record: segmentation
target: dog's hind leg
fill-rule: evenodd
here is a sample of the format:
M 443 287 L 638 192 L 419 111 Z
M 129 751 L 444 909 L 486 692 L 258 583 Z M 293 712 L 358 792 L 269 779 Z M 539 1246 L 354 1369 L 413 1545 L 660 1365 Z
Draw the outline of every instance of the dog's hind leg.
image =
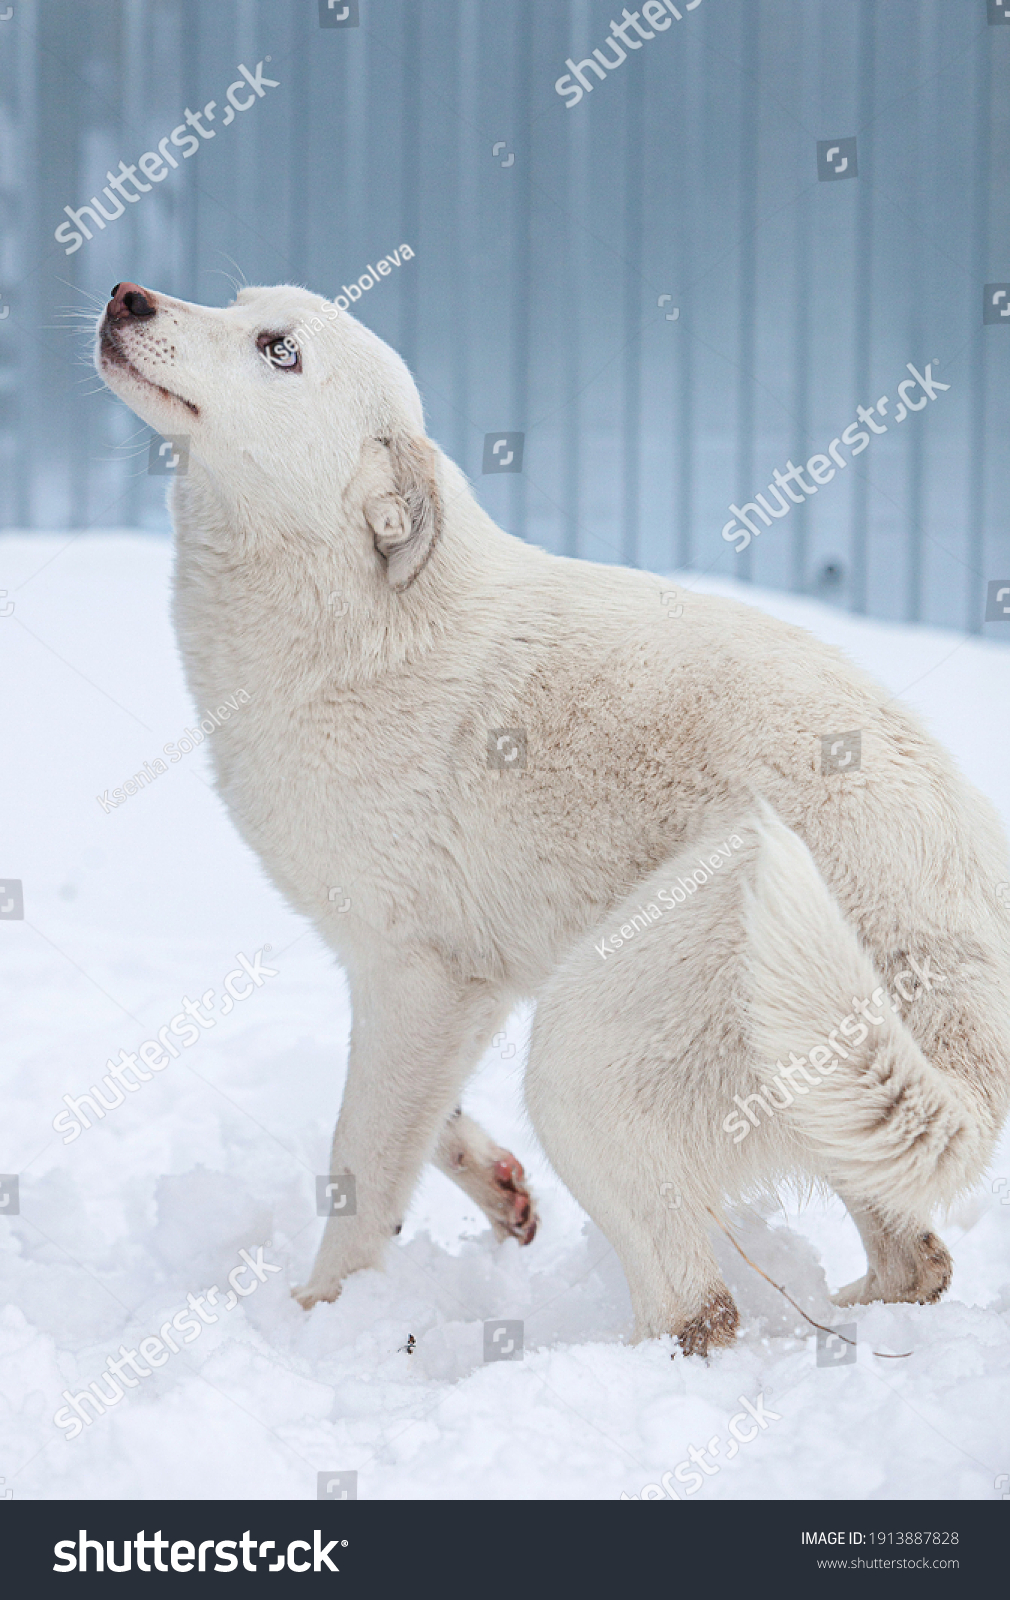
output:
M 672 1335 L 689 1355 L 732 1344 L 739 1318 L 710 1244 L 709 1229 L 727 1197 L 740 1189 L 740 1161 L 725 1130 L 726 1111 L 747 1059 L 745 1019 L 735 985 L 744 941 L 741 870 L 754 856 L 753 834 L 741 825 L 742 835 L 732 831 L 667 862 L 610 915 L 617 951 L 595 928 L 574 948 L 538 995 L 526 1077 L 526 1103 L 540 1139 L 557 1172 L 614 1246 L 629 1282 L 637 1339 Z M 699 889 L 691 876 L 698 859 L 709 859 L 717 849 L 724 865 Z
M 435 1166 L 456 1183 L 483 1211 L 490 1221 L 498 1241 L 514 1236 L 521 1245 L 530 1243 L 536 1232 L 538 1221 L 535 1203 L 526 1182 L 523 1167 L 511 1153 L 495 1143 L 477 1123 L 457 1109 L 445 1124 L 434 1157 Z
M 704 1154 L 678 1140 L 675 1127 L 632 1094 L 623 1094 L 621 1065 L 593 1062 L 593 1093 L 581 1077 L 591 1054 L 591 1042 L 578 1033 L 576 1006 L 570 1016 L 554 1016 L 550 998 L 542 1004 L 535 1023 L 526 1082 L 527 1107 L 542 1144 L 558 1174 L 609 1239 L 619 1257 L 628 1282 L 635 1319 L 635 1340 L 673 1334 L 686 1354 L 706 1355 L 714 1347 L 732 1344 L 739 1321 L 737 1309 L 719 1271 L 707 1233 L 704 1183 L 691 1181 Z
M 835 1300 L 841 1306 L 878 1300 L 931 1303 L 940 1297 L 951 1280 L 951 1256 L 928 1222 L 934 1208 L 978 1180 L 992 1147 L 999 1120 L 974 1076 L 989 1053 L 989 1077 L 997 1083 L 1005 1037 L 991 1020 L 992 994 L 998 995 L 998 966 L 987 968 L 982 944 L 971 944 L 972 956 L 960 972 L 943 952 L 929 982 L 924 962 L 921 989 L 914 994 L 914 1021 L 924 1037 L 920 1040 L 898 1002 L 911 999 L 903 986 L 890 996 L 874 962 L 828 890 L 806 847 L 780 821 L 764 817 L 755 891 L 748 908 L 748 1012 L 757 1068 L 768 1086 L 771 1062 L 781 1063 L 788 1054 L 809 1081 L 783 1112 L 783 1121 L 805 1145 L 808 1166 L 830 1182 L 846 1204 L 863 1238 L 869 1264 L 865 1276 L 841 1290 Z M 817 1067 L 816 1074 L 803 1069 L 808 1057 Z M 857 1009 L 867 1020 L 853 1028 Z
M 852 1201 L 843 1194 L 843 1198 L 859 1230 L 867 1253 L 868 1269 L 864 1276 L 840 1290 L 831 1298 L 840 1306 L 869 1303 L 873 1301 L 931 1303 L 939 1299 L 949 1285 L 952 1272 L 952 1261 L 946 1247 L 925 1221 L 910 1219 L 904 1226 L 891 1223 L 872 1207 Z

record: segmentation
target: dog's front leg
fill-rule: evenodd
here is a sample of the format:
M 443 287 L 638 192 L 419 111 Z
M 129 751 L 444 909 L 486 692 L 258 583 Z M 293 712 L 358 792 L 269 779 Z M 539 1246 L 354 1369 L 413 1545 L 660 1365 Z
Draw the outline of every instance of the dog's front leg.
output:
M 355 1181 L 355 1209 L 330 1215 L 309 1282 L 293 1292 L 306 1310 L 320 1300 L 335 1300 L 344 1279 L 355 1270 L 380 1265 L 385 1244 L 399 1229 L 423 1163 L 432 1157 L 449 1110 L 465 1077 L 475 1064 L 495 1019 L 500 1015 L 500 999 L 482 984 L 467 985 L 465 990 L 451 981 L 441 964 L 429 955 L 391 956 L 387 953 L 365 982 L 351 982 L 354 1014 L 346 1086 L 333 1140 L 329 1171 L 333 1179 L 351 1173 Z

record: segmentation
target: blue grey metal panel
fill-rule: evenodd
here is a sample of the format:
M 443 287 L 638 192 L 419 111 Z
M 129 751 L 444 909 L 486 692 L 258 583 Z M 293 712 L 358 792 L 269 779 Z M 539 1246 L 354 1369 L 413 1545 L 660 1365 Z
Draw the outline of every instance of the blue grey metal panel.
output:
M 822 596 L 868 614 L 981 629 L 986 580 L 1010 575 L 1010 463 L 1003 440 L 1010 362 L 1010 323 L 982 322 L 983 285 L 1010 280 L 1010 27 L 990 22 L 986 0 L 679 0 L 666 30 L 614 40 L 605 0 L 360 0 L 359 26 L 320 27 L 319 0 L 19 0 L 0 28 L 0 516 L 4 526 L 164 526 L 163 480 L 146 474 L 146 433 L 93 382 L 58 311 L 98 305 L 124 276 L 213 304 L 230 297 L 229 279 L 302 282 L 331 295 L 403 242 L 416 256 L 356 302 L 355 312 L 404 353 L 424 392 L 432 433 L 467 469 L 490 512 L 523 538 L 591 559 L 715 571 Z M 53 232 L 115 172 L 213 99 L 218 117 L 197 153 L 68 256 Z M 802 466 L 880 400 L 868 446 L 776 519 L 748 513 L 757 531 L 739 555 L 721 529 L 794 462 Z M 501 429 L 525 433 L 523 472 L 482 476 L 484 434 Z M 262 60 L 276 85 L 224 124 L 225 87 Z M 597 49 L 609 67 L 569 110 L 554 81 Z M 897 388 L 911 365 L 949 385 L 899 422 Z M 856 139 L 849 172 L 819 171 L 817 141 Z

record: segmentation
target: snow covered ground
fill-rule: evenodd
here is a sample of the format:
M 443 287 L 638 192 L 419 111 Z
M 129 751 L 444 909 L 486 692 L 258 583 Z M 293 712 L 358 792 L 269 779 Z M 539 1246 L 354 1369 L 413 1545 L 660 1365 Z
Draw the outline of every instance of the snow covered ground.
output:
M 833 1309 L 827 1291 L 864 1270 L 857 1235 L 838 1202 L 743 1215 L 737 1233 L 749 1252 L 816 1320 L 858 1324 L 856 1363 L 817 1367 L 813 1330 L 725 1244 L 720 1254 L 744 1319 L 740 1343 L 710 1361 L 671 1359 L 669 1340 L 631 1348 L 628 1292 L 613 1251 L 552 1175 L 521 1111 L 524 1016 L 485 1059 L 464 1104 L 524 1161 L 539 1194 L 543 1227 L 530 1249 L 495 1245 L 483 1219 L 441 1175 L 428 1171 L 385 1271 L 357 1275 L 337 1303 L 304 1314 L 287 1294 L 305 1276 L 321 1228 L 313 1200 L 341 1093 L 350 1012 L 343 979 L 314 933 L 288 911 L 224 816 L 198 748 L 108 814 L 96 801 L 194 725 L 167 618 L 169 548 L 162 540 L 123 534 L 0 539 L 4 819 L 0 873 L 23 880 L 25 916 L 0 928 L 4 996 L 0 1173 L 20 1176 L 20 1212 L 0 1212 L 0 1497 L 314 1498 L 318 1472 L 357 1471 L 360 1497 L 619 1497 L 658 1483 L 695 1449 L 707 1451 L 696 1489 L 687 1469 L 672 1483 L 682 1498 L 1006 1498 L 1010 1482 L 1010 1140 L 984 1187 L 942 1227 L 957 1264 L 952 1290 L 940 1306 Z M 837 642 L 915 705 L 1010 821 L 1010 651 L 936 630 L 878 625 L 779 594 L 740 589 L 741 596 Z M 121 1050 L 131 1051 L 237 966 L 263 948 L 276 974 L 217 1019 L 180 1058 L 66 1146 L 51 1125 L 67 1094 L 80 1096 Z M 213 1285 L 221 1285 L 213 1322 L 71 1440 L 52 1418 L 124 1346 L 132 1350 Z M 481 1324 L 494 1317 L 523 1320 L 524 1359 L 484 1363 Z M 227 1277 L 262 1245 L 264 1266 L 238 1276 L 246 1296 L 227 1295 Z M 731 1441 L 743 1398 L 763 1414 L 764 1426 L 737 1420 Z M 914 1354 L 885 1361 L 870 1350 Z

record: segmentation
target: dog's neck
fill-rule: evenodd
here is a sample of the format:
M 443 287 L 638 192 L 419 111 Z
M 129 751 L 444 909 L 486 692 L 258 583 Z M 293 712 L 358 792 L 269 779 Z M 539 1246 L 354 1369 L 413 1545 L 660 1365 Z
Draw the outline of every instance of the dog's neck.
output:
M 501 620 L 501 606 L 517 596 L 520 572 L 551 559 L 501 531 L 476 502 L 464 476 L 446 457 L 439 457 L 443 529 L 430 559 L 408 590 L 392 591 L 361 515 L 335 504 L 332 518 L 316 528 L 296 519 L 281 500 L 224 491 L 197 462 L 186 479 L 175 481 L 172 506 L 176 532 L 175 613 L 180 642 L 194 692 L 200 698 L 253 685 L 236 680 L 256 676 L 259 662 L 281 662 L 282 682 L 273 686 L 298 701 L 326 689 L 353 690 L 437 656 L 444 642 Z

